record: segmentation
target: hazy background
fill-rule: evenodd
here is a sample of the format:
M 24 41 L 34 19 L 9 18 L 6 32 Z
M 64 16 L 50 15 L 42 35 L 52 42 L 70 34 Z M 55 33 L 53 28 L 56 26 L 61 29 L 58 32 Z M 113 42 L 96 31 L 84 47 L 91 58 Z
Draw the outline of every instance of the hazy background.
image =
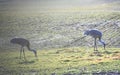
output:
M 40 11 L 46 9 L 56 9 L 54 8 L 61 9 L 69 8 L 84 7 L 82 6 L 87 7 L 88 5 L 88 7 L 92 6 L 96 7 L 95 5 L 99 6 L 98 5 L 104 6 L 108 4 L 116 2 L 117 3 L 120 1 L 118 0 L 73 0 L 75 1 L 71 0 L 73 1 L 67 0 L 0 0 L 0 10 L 3 11 L 14 11 L 12 10 L 17 11 L 22 11 L 20 10 L 29 11 Z
M 76 75 L 94 73 L 94 74 L 99 73 L 105 73 L 112 74 L 120 72 L 120 0 L 0 0 L 0 75 L 51 75 Z M 31 47 L 33 49 L 37 50 L 38 58 L 38 60 L 34 57 L 32 52 L 28 51 L 25 47 L 26 60 L 22 59 L 19 59 L 19 52 L 21 48 L 21 46 L 16 44 L 12 44 L 11 45 L 10 40 L 17 37 L 24 38 L 30 41 Z M 106 44 L 106 50 L 104 50 L 102 45 L 98 42 L 97 41 L 98 48 L 98 52 L 93 52 L 94 50 L 94 38 L 88 36 L 84 38 L 81 37 L 85 36 L 83 34 L 86 29 L 96 29 L 100 30 L 103 34 L 102 38 L 105 42 Z
M 31 43 L 33 47 L 39 50 L 39 49 L 50 48 L 56 48 L 63 47 L 66 45 L 71 44 L 67 47 L 76 46 L 80 47 L 78 46 L 84 47 L 82 46 L 91 47 L 93 46 L 93 39 L 91 38 L 81 39 L 77 41 L 72 44 L 70 43 L 80 38 L 84 35 L 83 34 L 84 30 L 89 29 L 97 29 L 101 30 L 102 33 L 103 31 L 103 38 L 107 44 L 108 47 L 120 47 L 120 1 L 118 0 L 69 0 L 0 0 L 0 47 L 8 49 L 14 46 L 15 48 L 19 48 L 18 46 L 10 44 L 10 39 L 14 38 L 15 37 L 20 37 L 28 39 Z

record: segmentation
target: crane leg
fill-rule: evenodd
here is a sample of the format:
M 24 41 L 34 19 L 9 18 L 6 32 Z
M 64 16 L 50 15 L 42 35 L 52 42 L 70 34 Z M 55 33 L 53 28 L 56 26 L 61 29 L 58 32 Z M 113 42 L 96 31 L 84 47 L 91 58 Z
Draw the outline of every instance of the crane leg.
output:
M 95 37 L 94 44 L 94 51 L 97 51 L 97 48 L 96 39 Z
M 23 47 L 21 47 L 20 52 L 20 58 L 21 60 L 21 56 L 23 48 Z
M 95 39 L 94 41 L 94 52 L 95 50 Z
M 97 50 L 97 42 L 95 43 L 96 45 L 96 52 Z
M 26 60 L 24 48 L 23 49 L 23 53 L 25 61 Z
M 96 38 L 94 41 L 94 52 L 96 49 L 95 50 L 96 47 Z

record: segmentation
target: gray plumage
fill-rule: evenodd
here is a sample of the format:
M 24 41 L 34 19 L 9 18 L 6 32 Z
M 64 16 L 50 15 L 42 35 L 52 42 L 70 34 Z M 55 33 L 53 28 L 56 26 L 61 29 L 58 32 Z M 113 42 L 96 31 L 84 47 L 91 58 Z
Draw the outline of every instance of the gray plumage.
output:
M 25 55 L 24 48 L 26 46 L 30 52 L 31 50 L 35 55 L 35 57 L 37 57 L 37 53 L 36 50 L 30 48 L 30 42 L 27 40 L 23 38 L 14 38 L 10 40 L 10 43 L 21 45 L 20 56 L 21 59 L 21 54 L 23 51 L 24 57 L 25 59 Z
M 94 42 L 94 50 L 97 50 L 97 46 L 96 41 L 98 37 L 99 41 L 99 42 L 103 44 L 104 48 L 104 50 L 106 45 L 104 41 L 102 41 L 102 32 L 98 30 L 93 30 L 95 29 L 91 30 L 86 30 L 84 33 L 84 35 L 88 35 L 93 37 L 95 39 Z

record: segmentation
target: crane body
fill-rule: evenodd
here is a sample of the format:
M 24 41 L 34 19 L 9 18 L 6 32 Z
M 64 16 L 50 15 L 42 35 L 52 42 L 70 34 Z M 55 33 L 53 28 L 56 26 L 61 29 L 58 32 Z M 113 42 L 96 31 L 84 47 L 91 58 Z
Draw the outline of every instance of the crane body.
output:
M 91 36 L 94 38 L 94 50 L 97 50 L 97 43 L 96 42 L 98 37 L 99 42 L 104 46 L 104 50 L 106 45 L 105 43 L 102 39 L 102 32 L 98 30 L 93 29 L 91 30 L 86 30 L 84 33 L 84 35 Z
M 20 55 L 20 59 L 21 57 L 22 51 L 24 55 L 25 60 L 26 59 L 24 49 L 24 47 L 27 47 L 28 50 L 33 52 L 35 55 L 35 57 L 37 57 L 37 53 L 36 50 L 30 48 L 30 43 L 27 39 L 21 38 L 14 38 L 10 40 L 10 43 L 17 44 L 21 46 Z

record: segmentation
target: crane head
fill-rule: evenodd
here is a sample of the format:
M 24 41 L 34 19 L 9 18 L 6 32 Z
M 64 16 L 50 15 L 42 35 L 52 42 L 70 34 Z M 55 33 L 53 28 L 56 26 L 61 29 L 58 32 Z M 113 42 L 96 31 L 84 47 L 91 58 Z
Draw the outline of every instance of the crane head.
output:
M 37 56 L 37 51 L 33 49 L 32 50 L 35 55 L 36 58 Z
M 89 30 L 86 30 L 84 33 L 84 35 L 89 35 Z

